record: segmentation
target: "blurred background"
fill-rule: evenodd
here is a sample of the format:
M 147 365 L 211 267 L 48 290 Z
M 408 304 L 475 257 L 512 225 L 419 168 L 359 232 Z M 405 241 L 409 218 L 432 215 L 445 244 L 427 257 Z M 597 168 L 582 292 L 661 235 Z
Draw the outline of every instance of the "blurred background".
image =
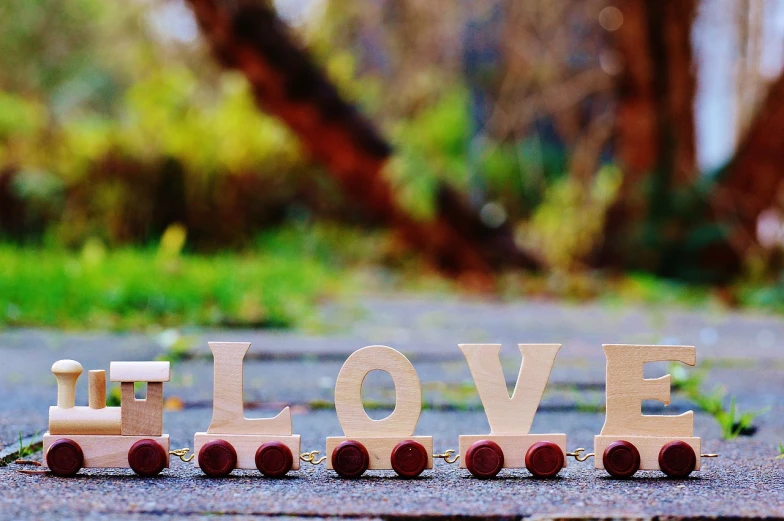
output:
M 267 1 L 169 0 L 102 1 L 10 0 L 0 6 L 0 326 L 129 329 L 166 326 L 317 327 L 314 309 L 326 300 L 375 291 L 414 291 L 479 294 L 496 298 L 547 298 L 784 310 L 784 2 L 777 0 L 292 0 Z

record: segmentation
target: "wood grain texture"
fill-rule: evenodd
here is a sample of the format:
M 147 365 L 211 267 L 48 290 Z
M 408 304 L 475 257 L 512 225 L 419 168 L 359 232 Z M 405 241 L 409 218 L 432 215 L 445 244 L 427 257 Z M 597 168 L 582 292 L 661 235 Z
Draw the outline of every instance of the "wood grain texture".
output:
M 521 435 L 528 434 L 561 344 L 518 344 L 522 359 L 514 391 L 510 398 L 500 359 L 501 344 L 460 344 L 459 347 L 466 358 L 491 428 L 491 434 L 502 435 Z
M 622 436 L 628 434 L 643 436 L 675 436 L 688 437 L 693 436 L 693 412 L 689 411 L 679 415 L 643 415 L 641 411 L 643 400 L 657 400 L 669 405 L 671 392 L 670 375 L 654 379 L 643 379 L 643 367 L 645 363 L 663 361 L 677 361 L 693 366 L 696 362 L 696 349 L 691 346 L 621 345 L 603 345 L 607 360 L 606 371 L 606 419 L 601 434 L 607 436 Z
M 639 452 L 641 459 L 640 470 L 660 470 L 658 460 L 659 454 L 663 446 L 672 441 L 680 440 L 691 446 L 697 456 L 701 453 L 701 439 L 696 437 L 685 437 L 673 436 L 669 437 L 649 436 L 610 436 L 598 435 L 594 437 L 594 452 L 597 456 L 594 459 L 596 469 L 605 469 L 602 460 L 602 455 L 607 446 L 614 441 L 623 440 L 629 442 L 635 446 Z M 699 457 L 697 457 L 695 470 L 699 470 L 701 466 L 701 462 Z
M 194 434 L 194 449 L 193 453 L 197 455 L 194 459 L 194 465 L 198 467 L 198 454 L 204 444 L 214 440 L 225 440 L 233 446 L 237 454 L 237 469 L 257 469 L 255 460 L 256 452 L 261 445 L 267 442 L 276 441 L 286 445 L 291 451 L 293 455 L 292 470 L 298 470 L 300 466 L 300 461 L 298 457 L 300 453 L 301 440 L 300 435 L 291 435 L 287 436 L 273 435 L 227 434 L 216 434 L 204 432 Z
M 106 407 L 106 374 L 105 370 L 90 370 L 88 373 L 88 393 L 89 407 L 93 409 L 101 409 Z
M 126 436 L 161 436 L 163 431 L 163 382 L 148 382 L 147 387 L 147 394 L 145 399 L 135 399 L 134 382 L 121 382 L 121 414 L 122 434 Z
M 170 362 L 166 361 L 145 361 L 141 362 L 110 362 L 110 380 L 113 382 L 168 382 L 170 379 Z
M 170 442 L 168 433 L 160 437 L 146 436 L 84 435 L 53 435 L 47 431 L 43 438 L 43 451 L 45 455 L 50 446 L 59 439 L 67 438 L 76 442 L 82 450 L 84 455 L 84 468 L 130 468 L 128 457 L 129 450 L 137 442 L 144 439 L 152 439 L 161 445 L 168 455 L 170 448 Z M 168 468 L 169 457 L 166 465 Z
M 75 407 L 75 395 L 76 383 L 83 370 L 79 362 L 72 360 L 65 359 L 57 361 L 53 364 L 51 370 L 57 381 L 58 390 L 57 399 L 57 407 L 64 409 Z
M 466 454 L 469 448 L 474 442 L 482 440 L 487 440 L 495 442 L 502 450 L 504 454 L 504 459 L 503 468 L 525 468 L 525 459 L 526 453 L 530 447 L 536 443 L 546 441 L 552 442 L 562 449 L 565 459 L 567 438 L 566 434 L 537 434 L 515 435 L 463 435 L 459 436 L 459 454 Z M 459 468 L 466 468 L 466 462 L 464 458 L 459 459 Z
M 421 412 L 422 391 L 420 381 L 412 364 L 404 355 L 396 350 L 386 346 L 375 345 L 362 348 L 351 354 L 340 370 L 335 387 L 335 408 L 345 436 L 353 438 L 358 437 L 378 438 L 383 437 L 404 437 L 413 435 Z M 388 416 L 380 420 L 373 420 L 367 414 L 363 406 L 361 394 L 363 381 L 371 370 L 382 370 L 390 375 L 394 383 L 396 394 L 395 410 Z
M 333 470 L 332 462 L 330 457 L 336 446 L 345 441 L 351 440 L 359 442 L 365 447 L 369 454 L 369 470 L 392 470 L 391 456 L 394 448 L 401 442 L 407 440 L 412 440 L 422 444 L 431 456 L 433 453 L 433 436 L 427 436 L 383 437 L 367 437 L 363 436 L 353 437 L 327 437 L 326 440 L 327 469 Z M 428 458 L 427 469 L 432 468 L 433 464 L 432 458 Z
M 243 372 L 244 358 L 251 344 L 247 342 L 209 342 L 209 347 L 213 354 L 214 368 L 213 418 L 206 432 L 213 434 L 235 434 L 292 436 L 292 426 L 290 408 L 286 407 L 276 417 L 249 419 L 244 417 L 243 386 Z
M 108 435 L 121 435 L 121 407 L 106 407 L 102 409 L 95 409 L 85 406 L 74 407 L 66 409 L 53 406 L 49 408 L 49 433 L 54 434 L 85 434 Z

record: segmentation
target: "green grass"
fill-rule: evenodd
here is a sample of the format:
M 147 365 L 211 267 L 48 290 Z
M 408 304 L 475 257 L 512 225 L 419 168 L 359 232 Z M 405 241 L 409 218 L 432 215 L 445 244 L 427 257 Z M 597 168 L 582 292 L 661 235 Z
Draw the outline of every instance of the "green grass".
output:
M 261 235 L 247 251 L 206 254 L 182 253 L 187 241 L 187 229 L 173 225 L 163 235 L 158 246 L 108 249 L 98 240 L 88 240 L 80 250 L 22 247 L 0 243 L 0 327 L 54 327 L 64 329 L 93 329 L 126 330 L 180 328 L 185 326 L 228 327 L 298 327 L 325 332 L 340 322 L 319 320 L 313 312 L 319 300 L 359 288 L 365 291 L 403 291 L 456 296 L 471 290 L 437 275 L 420 256 L 400 248 L 394 234 L 327 224 L 303 225 L 291 224 Z M 752 284 L 738 284 L 726 292 L 664 280 L 643 274 L 616 275 L 585 271 L 533 275 L 522 272 L 503 273 L 497 279 L 496 294 L 505 300 L 540 297 L 579 302 L 595 300 L 608 305 L 653 304 L 663 308 L 723 308 L 736 305 L 784 313 L 784 291 L 755 290 Z M 173 360 L 189 355 L 186 336 L 170 348 L 168 356 Z
M 670 366 L 671 371 L 673 388 L 683 393 L 701 409 L 712 416 L 717 422 L 722 432 L 723 439 L 732 440 L 742 435 L 752 435 L 756 430 L 753 424 L 756 417 L 766 413 L 768 409 L 741 412 L 737 406 L 735 396 L 730 396 L 729 401 L 729 407 L 725 407 L 727 393 L 724 388 L 718 387 L 709 392 L 703 390 L 703 383 L 705 376 L 705 371 L 687 371 L 677 363 Z
M 287 327 L 300 324 L 303 319 L 311 315 L 317 300 L 334 291 L 340 270 L 328 265 L 320 256 L 304 253 L 294 244 L 287 248 L 261 247 L 252 252 L 214 255 L 168 254 L 162 248 L 105 250 L 102 246 L 88 243 L 81 252 L 0 246 L 0 326 L 37 326 L 73 329 L 103 329 L 120 330 L 189 325 L 244 327 Z
M 784 443 L 779 443 L 778 446 L 778 450 L 779 454 L 776 459 L 784 459 Z
M 21 431 L 19 431 L 19 450 L 17 455 L 18 459 L 22 459 L 36 453 L 38 449 L 35 442 L 32 442 L 27 445 L 24 445 Z M 39 433 L 37 432 L 34 438 L 36 438 Z

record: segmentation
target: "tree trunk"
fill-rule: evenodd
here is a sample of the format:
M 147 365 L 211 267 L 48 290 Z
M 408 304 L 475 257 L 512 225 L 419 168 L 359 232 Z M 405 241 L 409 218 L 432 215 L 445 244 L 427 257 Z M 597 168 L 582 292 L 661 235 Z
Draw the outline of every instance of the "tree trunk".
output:
M 666 223 L 673 215 L 673 195 L 675 191 L 689 187 L 697 177 L 693 107 L 696 85 L 692 64 L 691 29 L 696 14 L 697 0 L 616 0 L 615 5 L 623 14 L 623 24 L 611 34 L 617 51 L 621 55 L 624 66 L 617 79 L 617 107 L 615 137 L 616 156 L 624 174 L 623 182 L 616 202 L 608 212 L 603 245 L 596 260 L 598 265 L 642 269 L 658 272 L 667 272 L 673 260 L 665 243 L 678 242 L 677 231 Z
M 726 280 L 738 273 L 744 256 L 756 242 L 756 230 L 758 218 L 762 212 L 776 204 L 781 182 L 784 177 L 784 71 L 770 86 L 767 95 L 759 108 L 733 158 L 719 174 L 711 192 L 710 204 L 713 221 L 727 231 L 725 240 L 708 247 L 701 258 L 709 269 L 714 270 L 719 278 Z
M 441 269 L 450 274 L 472 273 L 487 281 L 493 268 L 504 266 L 536 267 L 538 263 L 515 248 L 510 229 L 492 230 L 483 225 L 476 214 L 452 189 L 441 187 L 437 219 L 427 223 L 415 221 L 397 206 L 391 187 L 383 175 L 383 169 L 391 152 L 387 143 L 355 109 L 341 98 L 334 87 L 313 63 L 307 53 L 296 44 L 272 8 L 261 2 L 244 1 L 225 3 L 215 0 L 189 0 L 197 19 L 217 58 L 226 67 L 238 69 L 247 77 L 260 108 L 281 120 L 295 132 L 314 158 L 326 166 L 348 195 L 361 202 L 371 217 L 397 228 L 408 243 L 429 257 Z

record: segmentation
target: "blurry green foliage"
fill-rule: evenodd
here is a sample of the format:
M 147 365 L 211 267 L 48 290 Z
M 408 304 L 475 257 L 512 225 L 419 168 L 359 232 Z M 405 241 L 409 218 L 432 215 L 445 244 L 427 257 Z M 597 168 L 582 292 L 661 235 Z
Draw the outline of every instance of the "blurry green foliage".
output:
M 200 40 L 180 41 L 154 26 L 163 6 L 153 2 L 107 4 L 101 0 L 14 0 L 0 3 L 0 203 L 14 221 L 0 224 L 0 238 L 39 247 L 0 246 L 0 325 L 62 325 L 124 328 L 157 323 L 240 324 L 300 324 L 299 309 L 310 310 L 322 287 L 349 264 L 366 266 L 375 263 L 410 273 L 409 287 L 433 287 L 417 260 L 401 257 L 396 247 L 372 232 L 339 226 L 303 229 L 315 214 L 321 221 L 361 222 L 357 201 L 347 201 L 329 176 L 311 162 L 287 127 L 257 109 L 245 80 L 237 73 L 219 71 Z M 509 296 L 534 295 L 696 305 L 723 300 L 705 287 L 683 285 L 636 273 L 613 280 L 583 270 L 582 261 L 599 243 L 606 210 L 617 192 L 620 174 L 614 166 L 605 166 L 585 180 L 572 178 L 564 149 L 533 136 L 500 141 L 473 128 L 469 88 L 459 75 L 429 67 L 409 67 L 390 44 L 389 66 L 367 66 L 363 49 L 357 49 L 352 16 L 365 2 L 328 2 L 324 16 L 299 30 L 341 92 L 360 106 L 392 141 L 397 151 L 386 172 L 403 207 L 422 220 L 434 216 L 438 184 L 448 183 L 476 199 L 501 206 L 520 244 L 540 254 L 553 273 L 500 280 L 498 289 Z M 645 195 L 655 203 L 651 223 L 639 233 L 640 250 L 674 258 L 713 240 L 725 232 L 714 225 L 692 226 L 688 237 L 664 233 L 689 220 L 702 193 L 645 187 Z M 728 290 L 730 300 L 767 310 L 784 311 L 784 277 L 772 278 L 766 272 Z M 209 258 L 195 253 L 227 247 L 246 252 Z M 382 268 L 384 280 L 398 283 L 402 277 Z
M 464 189 L 467 183 L 468 114 L 468 103 L 465 92 L 460 91 L 450 92 L 431 106 L 424 109 L 410 119 L 400 121 L 393 129 L 394 142 L 398 144 L 396 157 L 389 170 L 391 180 L 397 191 L 398 202 L 413 215 L 425 220 L 433 217 L 435 213 L 435 200 L 438 183 L 443 181 Z
M 608 207 L 613 201 L 621 181 L 621 173 L 615 167 L 604 167 L 598 173 L 592 184 L 587 187 L 574 177 L 564 177 L 554 183 L 546 190 L 544 200 L 536 209 L 532 218 L 520 227 L 520 241 L 531 250 L 540 252 L 549 266 L 555 270 L 568 271 L 577 267 L 579 262 L 587 256 L 601 238 L 605 215 Z

